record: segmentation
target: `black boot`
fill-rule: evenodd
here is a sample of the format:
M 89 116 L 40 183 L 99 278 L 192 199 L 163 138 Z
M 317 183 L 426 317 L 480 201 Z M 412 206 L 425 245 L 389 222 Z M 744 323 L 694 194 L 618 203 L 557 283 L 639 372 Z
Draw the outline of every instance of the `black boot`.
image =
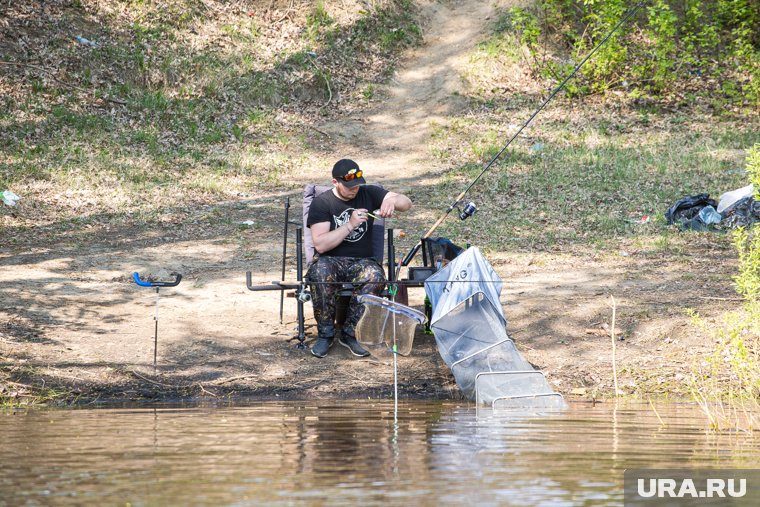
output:
M 360 345 L 356 338 L 350 335 L 343 333 L 342 332 L 338 341 L 341 345 L 349 349 L 353 355 L 360 357 L 365 357 L 370 355 L 370 353 Z
M 328 353 L 328 352 L 334 341 L 334 337 L 321 337 L 320 335 L 314 345 L 311 349 L 311 354 L 319 358 L 324 358 Z

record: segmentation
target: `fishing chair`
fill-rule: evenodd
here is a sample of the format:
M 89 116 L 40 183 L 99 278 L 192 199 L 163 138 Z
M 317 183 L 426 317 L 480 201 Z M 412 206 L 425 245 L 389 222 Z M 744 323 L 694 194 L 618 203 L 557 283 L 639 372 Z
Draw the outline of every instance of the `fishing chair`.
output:
M 332 185 L 318 185 L 310 184 L 305 187 L 303 206 L 303 228 L 306 265 L 310 265 L 314 257 L 315 251 L 310 228 L 306 227 L 310 206 L 314 199 L 321 194 L 332 189 Z M 373 256 L 381 266 L 383 265 L 385 240 L 385 220 L 375 218 L 371 232 Z M 344 283 L 337 295 L 336 314 L 335 322 L 336 329 L 340 329 L 344 323 L 350 299 L 354 294 L 355 288 L 351 283 Z M 392 264 L 393 255 L 391 251 L 393 243 L 392 230 L 389 230 L 389 252 L 388 257 Z M 389 264 L 386 275 L 388 281 L 394 281 L 394 270 Z M 383 291 L 383 296 L 388 296 L 387 289 Z M 374 185 L 380 187 L 382 185 Z
M 282 265 L 282 279 L 267 285 L 253 285 L 250 270 L 246 274 L 246 284 L 248 289 L 252 291 L 281 290 L 281 300 L 280 317 L 282 322 L 284 293 L 288 291 L 287 296 L 296 298 L 297 305 L 298 333 L 292 338 L 298 340 L 297 348 L 305 348 L 305 326 L 304 305 L 311 300 L 308 284 L 304 279 L 305 270 L 313 259 L 315 251 L 310 229 L 306 225 L 309 210 L 314 198 L 326 191 L 331 190 L 333 186 L 309 184 L 305 188 L 303 200 L 303 211 L 302 222 L 289 221 L 289 198 L 286 197 Z M 285 271 L 287 252 L 288 228 L 290 224 L 296 225 L 296 283 L 285 282 Z M 382 266 L 385 256 L 385 237 L 386 233 L 384 219 L 375 219 L 372 231 L 373 256 Z M 345 319 L 350 298 L 354 295 L 355 288 L 351 283 L 343 284 L 337 295 L 338 299 L 336 307 L 336 329 L 340 329 Z M 394 260 L 395 252 L 392 229 L 387 229 L 387 268 L 386 277 L 389 282 L 394 282 L 396 269 Z M 388 296 L 387 288 L 382 295 Z
M 407 278 L 396 280 L 395 248 L 393 237 L 393 229 L 388 229 L 388 253 L 387 278 L 388 282 L 394 282 L 398 289 L 396 301 L 405 305 L 409 303 L 407 288 L 412 287 L 424 287 L 424 281 L 430 276 L 456 257 L 464 250 L 446 238 L 440 237 L 422 238 L 421 243 L 423 267 L 408 267 Z M 305 252 L 308 266 L 314 257 L 314 248 L 310 229 L 306 225 L 311 202 L 319 195 L 324 192 L 332 189 L 332 186 L 310 184 L 305 187 L 303 210 L 303 225 Z M 381 219 L 375 219 L 372 233 L 373 255 L 381 266 L 383 262 L 385 221 Z M 338 299 L 336 309 L 336 328 L 340 328 L 343 324 L 350 299 L 354 294 L 355 288 L 348 282 L 338 294 Z M 432 316 L 432 307 L 426 304 L 425 309 L 427 320 L 426 331 L 429 331 L 429 323 Z M 389 291 L 385 289 L 382 294 L 385 297 L 390 297 Z

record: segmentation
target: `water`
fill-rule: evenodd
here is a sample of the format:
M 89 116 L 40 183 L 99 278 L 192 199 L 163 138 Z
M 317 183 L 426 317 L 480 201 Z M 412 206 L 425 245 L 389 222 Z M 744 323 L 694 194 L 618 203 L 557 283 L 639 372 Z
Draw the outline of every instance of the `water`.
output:
M 751 434 L 710 434 L 696 406 L 673 404 L 657 406 L 657 414 L 646 404 L 625 405 L 573 403 L 567 411 L 551 415 L 510 415 L 448 402 L 401 401 L 396 424 L 392 401 L 266 402 L 231 407 L 180 407 L 113 409 L 41 410 L 0 413 L 1 456 L 0 469 L 0 506 L 35 505 L 234 505 L 521 505 L 530 506 L 623 505 L 623 471 L 627 468 L 755 468 L 760 460 L 760 444 Z

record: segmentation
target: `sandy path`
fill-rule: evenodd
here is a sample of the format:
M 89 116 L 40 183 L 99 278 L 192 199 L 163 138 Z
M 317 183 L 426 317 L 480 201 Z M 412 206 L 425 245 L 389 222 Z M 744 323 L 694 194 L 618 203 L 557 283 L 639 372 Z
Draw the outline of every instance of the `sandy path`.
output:
M 445 124 L 451 115 L 462 112 L 465 105 L 462 98 L 463 86 L 461 75 L 476 44 L 485 36 L 488 21 L 493 14 L 494 4 L 490 2 L 460 0 L 447 2 L 427 2 L 421 15 L 425 20 L 424 44 L 410 52 L 402 62 L 389 84 L 380 87 L 378 92 L 382 99 L 377 106 L 359 115 L 321 125 L 320 129 L 331 135 L 339 144 L 337 152 L 351 153 L 374 176 L 383 181 L 401 180 L 433 170 L 428 149 L 431 123 Z

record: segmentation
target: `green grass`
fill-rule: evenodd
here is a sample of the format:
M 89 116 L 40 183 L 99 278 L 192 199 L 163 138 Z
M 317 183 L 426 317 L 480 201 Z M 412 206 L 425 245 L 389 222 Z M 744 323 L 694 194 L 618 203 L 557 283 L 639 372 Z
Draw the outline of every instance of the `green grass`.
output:
M 63 401 L 68 402 L 77 398 L 71 391 L 64 388 L 49 387 L 43 386 L 32 385 L 25 383 L 19 383 L 11 381 L 5 371 L 0 371 L 0 409 L 9 409 L 52 404 Z M 34 368 L 26 367 L 23 370 L 24 374 L 31 377 L 38 376 L 43 377 Z
M 477 49 L 471 54 L 469 64 L 463 76 L 470 84 L 472 93 L 484 101 L 489 101 L 499 94 L 503 87 L 509 85 L 521 71 L 520 67 L 527 52 L 524 41 L 518 36 L 515 28 L 514 15 L 511 10 L 498 15 L 492 26 L 492 33 L 477 45 Z
M 306 32 L 309 40 L 316 43 L 317 42 L 332 35 L 330 28 L 334 25 L 335 21 L 326 10 L 324 2 L 320 0 L 311 12 L 306 18 Z
M 697 314 L 692 312 L 693 326 L 712 339 L 715 344 L 714 349 L 711 353 L 694 361 L 692 374 L 685 382 L 694 400 L 699 404 L 714 430 L 737 430 L 748 431 L 757 430 L 760 426 L 760 366 L 758 353 L 760 349 L 760 310 L 756 302 L 744 306 L 744 310 L 725 314 L 719 322 L 714 324 L 707 323 Z
M 648 238 L 651 248 L 666 249 L 670 241 L 663 214 L 680 197 L 706 192 L 717 198 L 722 192 L 745 186 L 744 175 L 735 169 L 743 164 L 744 149 L 760 139 L 759 131 L 749 127 L 741 129 L 717 122 L 711 125 L 682 124 L 656 129 L 650 128 L 634 113 L 616 123 L 607 120 L 598 127 L 592 124 L 579 128 L 562 120 L 545 123 L 531 131 L 534 139 L 517 139 L 465 198 L 476 201 L 483 213 L 463 222 L 448 219 L 440 231 L 442 235 L 465 236 L 472 242 L 497 250 L 508 250 L 516 248 L 561 249 L 567 246 L 603 248 L 627 238 Z M 480 117 L 452 122 L 451 128 L 437 127 L 430 153 L 452 167 L 442 180 L 445 191 L 453 198 L 475 178 L 511 135 L 504 127 L 506 113 L 501 116 Z M 645 224 L 635 223 L 645 215 L 654 219 Z M 668 117 L 657 114 L 656 121 L 660 124 Z
M 91 212 L 113 208 L 109 201 L 114 194 L 125 196 L 134 211 L 163 205 L 156 197 L 172 186 L 172 202 L 191 201 L 198 191 L 220 196 L 242 191 L 286 188 L 301 184 L 283 178 L 283 166 L 291 175 L 321 159 L 321 149 L 303 132 L 298 113 L 312 113 L 333 97 L 372 99 L 375 85 L 390 73 L 394 53 L 422 39 L 414 18 L 412 1 L 379 2 L 370 10 L 349 12 L 348 22 L 339 22 L 335 4 L 321 1 L 302 20 L 299 37 L 280 38 L 280 32 L 263 23 L 259 10 L 232 14 L 222 6 L 194 0 L 167 0 L 160 2 L 127 2 L 117 18 L 95 8 L 84 15 L 82 2 L 60 11 L 63 26 L 86 19 L 98 19 L 83 32 L 92 40 L 105 42 L 96 49 L 60 42 L 70 35 L 55 27 L 35 35 L 53 58 L 65 63 L 66 77 L 56 80 L 47 75 L 10 74 L 6 81 L 14 96 L 0 96 L 0 187 L 15 189 L 30 200 L 63 193 L 71 187 L 90 196 Z M 387 64 L 367 68 L 360 63 L 382 55 Z M 40 182 L 48 182 L 48 190 L 35 197 L 32 189 Z M 70 210 L 55 207 L 42 209 L 55 210 L 57 219 L 65 219 Z
M 739 259 L 739 272 L 734 278 L 737 293 L 744 298 L 743 310 L 724 315 L 722 321 L 716 325 L 708 325 L 695 312 L 691 312 L 694 325 L 713 340 L 714 346 L 712 353 L 695 361 L 692 375 L 688 382 L 693 398 L 698 402 L 708 418 L 713 429 L 731 429 L 756 430 L 760 425 L 760 357 L 760 275 L 757 270 L 760 265 L 760 236 L 755 228 L 737 228 L 731 234 Z M 749 181 L 757 187 L 760 183 L 760 142 L 749 150 L 746 169 Z

